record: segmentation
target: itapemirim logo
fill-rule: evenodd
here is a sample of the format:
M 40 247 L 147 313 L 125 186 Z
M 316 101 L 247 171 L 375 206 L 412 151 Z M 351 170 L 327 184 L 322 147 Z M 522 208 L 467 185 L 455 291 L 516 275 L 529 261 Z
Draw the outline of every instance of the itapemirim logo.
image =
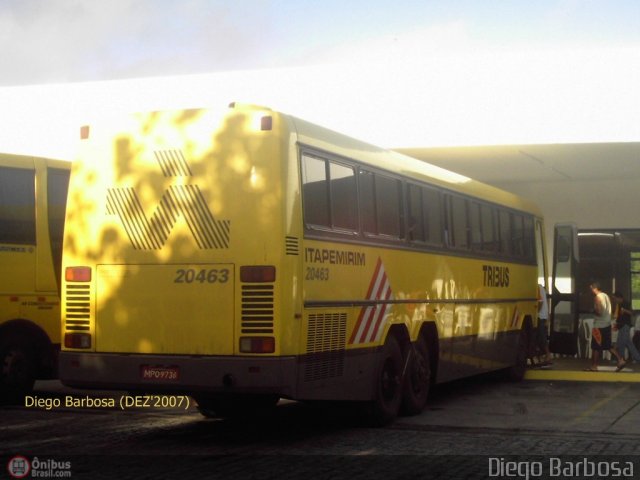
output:
M 163 194 L 151 217 L 147 217 L 136 192 L 133 188 L 109 188 L 107 192 L 107 214 L 118 216 L 135 250 L 160 250 L 164 245 L 180 215 L 184 218 L 199 249 L 220 249 L 229 247 L 230 233 L 230 220 L 216 220 L 210 210 L 198 185 L 172 185 Z M 193 175 L 181 151 L 171 150 L 154 152 L 157 162 L 165 177 L 189 177 Z

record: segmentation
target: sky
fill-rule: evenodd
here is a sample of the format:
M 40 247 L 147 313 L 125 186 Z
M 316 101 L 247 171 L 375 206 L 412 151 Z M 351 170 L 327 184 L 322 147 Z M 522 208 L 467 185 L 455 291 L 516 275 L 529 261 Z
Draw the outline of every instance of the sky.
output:
M 624 141 L 640 141 L 640 2 L 633 0 L 409 0 L 405 1 L 205 0 L 0 0 L 0 150 L 60 157 L 71 156 L 78 125 L 105 112 L 202 106 L 237 100 L 268 105 L 385 147 Z M 34 142 L 34 130 L 42 140 Z

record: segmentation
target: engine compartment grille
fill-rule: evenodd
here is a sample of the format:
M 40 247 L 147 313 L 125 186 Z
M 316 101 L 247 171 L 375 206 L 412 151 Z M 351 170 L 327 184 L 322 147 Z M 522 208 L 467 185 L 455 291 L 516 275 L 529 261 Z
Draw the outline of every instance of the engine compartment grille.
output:
M 343 376 L 346 339 L 346 333 L 347 313 L 332 313 L 330 314 L 309 314 L 308 319 L 307 348 L 304 377 L 305 381 L 312 381 Z
M 262 284 L 247 284 L 242 286 L 241 332 L 244 334 L 273 334 L 274 310 L 274 286 Z
M 67 284 L 65 291 L 65 332 L 90 331 L 90 289 L 89 285 L 81 285 Z

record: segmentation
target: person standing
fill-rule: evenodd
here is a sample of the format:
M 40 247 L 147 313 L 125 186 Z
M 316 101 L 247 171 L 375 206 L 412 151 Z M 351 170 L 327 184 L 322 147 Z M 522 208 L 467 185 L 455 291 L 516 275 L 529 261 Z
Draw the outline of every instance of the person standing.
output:
M 592 361 L 591 366 L 585 370 L 590 371 L 598 371 L 598 363 L 603 352 L 608 350 L 617 358 L 617 366 L 616 371 L 622 370 L 626 364 L 617 351 L 612 345 L 611 336 L 612 329 L 611 322 L 611 304 L 608 295 L 601 290 L 599 283 L 595 282 L 590 285 L 590 289 L 594 297 L 594 309 L 595 315 L 591 341 L 592 355 Z
M 551 365 L 549 345 L 548 340 L 548 326 L 549 310 L 546 290 L 542 284 L 538 284 L 538 326 L 537 335 L 538 357 L 538 365 L 543 366 L 547 366 Z M 544 354 L 544 361 L 542 359 Z
M 614 316 L 615 324 L 614 328 L 618 330 L 618 335 L 616 345 L 616 349 L 624 360 L 627 348 L 629 350 L 630 356 L 636 363 L 640 363 L 640 354 L 631 340 L 630 333 L 632 312 L 628 303 L 620 292 L 616 291 L 612 296 L 613 303 L 615 304 L 615 312 Z

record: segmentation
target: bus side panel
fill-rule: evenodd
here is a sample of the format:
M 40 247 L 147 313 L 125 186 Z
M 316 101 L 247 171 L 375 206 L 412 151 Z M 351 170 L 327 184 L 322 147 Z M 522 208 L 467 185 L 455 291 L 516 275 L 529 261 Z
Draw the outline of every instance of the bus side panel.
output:
M 512 366 L 516 357 L 520 328 L 525 315 L 535 315 L 535 266 L 481 260 L 451 255 L 431 255 L 417 252 L 309 239 L 305 241 L 304 290 L 306 307 L 300 349 L 303 353 L 298 390 L 316 398 L 362 399 L 370 393 L 354 393 L 346 386 L 358 384 L 363 392 L 371 392 L 371 377 L 374 373 L 374 351 L 381 346 L 391 325 L 401 324 L 414 342 L 424 321 L 436 321 L 439 341 L 438 381 L 442 382 Z

